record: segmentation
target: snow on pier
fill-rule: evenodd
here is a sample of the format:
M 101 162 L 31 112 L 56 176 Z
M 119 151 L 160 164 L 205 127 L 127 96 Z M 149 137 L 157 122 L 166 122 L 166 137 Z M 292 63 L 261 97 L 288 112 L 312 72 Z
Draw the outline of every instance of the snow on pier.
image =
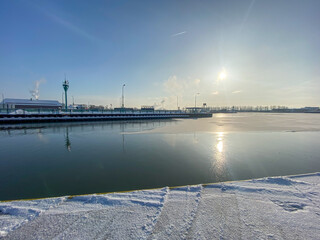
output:
M 145 190 L 123 193 L 98 194 L 69 197 L 62 197 L 34 200 L 0 202 L 0 238 L 7 239 L 166 239 L 318 239 L 320 235 L 320 173 L 283 177 L 274 177 L 245 181 L 210 184 L 172 188 L 166 188 L 151 190 Z

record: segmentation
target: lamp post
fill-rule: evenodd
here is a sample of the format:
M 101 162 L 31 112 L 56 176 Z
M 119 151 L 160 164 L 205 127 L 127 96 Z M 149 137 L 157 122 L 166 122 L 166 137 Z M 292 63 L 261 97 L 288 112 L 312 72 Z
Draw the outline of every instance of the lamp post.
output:
M 123 84 L 122 89 L 122 108 L 124 108 L 124 90 L 125 84 Z
M 195 111 L 196 109 L 196 103 L 197 95 L 201 94 L 200 93 L 196 93 L 195 96 Z
M 178 95 L 177 98 L 177 110 L 179 110 L 179 106 Z

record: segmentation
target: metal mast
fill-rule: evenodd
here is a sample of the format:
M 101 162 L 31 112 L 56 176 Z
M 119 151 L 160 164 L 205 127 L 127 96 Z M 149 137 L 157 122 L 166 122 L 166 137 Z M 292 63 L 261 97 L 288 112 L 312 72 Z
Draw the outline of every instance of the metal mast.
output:
M 178 97 L 177 95 L 177 110 L 179 110 Z
M 195 96 L 195 111 L 196 109 L 196 101 L 197 95 L 201 94 L 200 93 L 196 93 Z
M 124 90 L 125 84 L 123 84 L 122 89 L 122 108 L 124 108 Z

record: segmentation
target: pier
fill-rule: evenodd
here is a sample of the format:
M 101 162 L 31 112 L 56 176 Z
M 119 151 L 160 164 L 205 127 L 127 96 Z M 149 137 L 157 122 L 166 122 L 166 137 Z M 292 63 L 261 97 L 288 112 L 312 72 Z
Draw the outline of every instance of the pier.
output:
M 139 110 L 125 111 L 80 111 L 54 111 L 56 110 L 48 111 L 49 110 L 44 111 L 40 109 L 36 111 L 30 111 L 20 110 L 19 112 L 15 111 L 3 113 L 0 113 L 0 124 L 30 123 L 57 122 L 64 122 L 87 121 L 97 121 L 120 120 L 125 120 L 148 119 L 160 119 L 183 118 L 195 118 L 212 117 L 211 113 L 194 112 L 161 110 L 148 112 Z

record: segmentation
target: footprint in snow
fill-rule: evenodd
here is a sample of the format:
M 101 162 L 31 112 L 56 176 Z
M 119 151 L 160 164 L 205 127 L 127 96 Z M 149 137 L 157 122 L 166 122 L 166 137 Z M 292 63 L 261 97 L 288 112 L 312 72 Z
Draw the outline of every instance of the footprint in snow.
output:
M 286 211 L 291 212 L 297 211 L 299 210 L 303 210 L 307 205 L 303 203 L 294 202 L 290 201 L 271 200 L 272 202 L 281 207 Z

